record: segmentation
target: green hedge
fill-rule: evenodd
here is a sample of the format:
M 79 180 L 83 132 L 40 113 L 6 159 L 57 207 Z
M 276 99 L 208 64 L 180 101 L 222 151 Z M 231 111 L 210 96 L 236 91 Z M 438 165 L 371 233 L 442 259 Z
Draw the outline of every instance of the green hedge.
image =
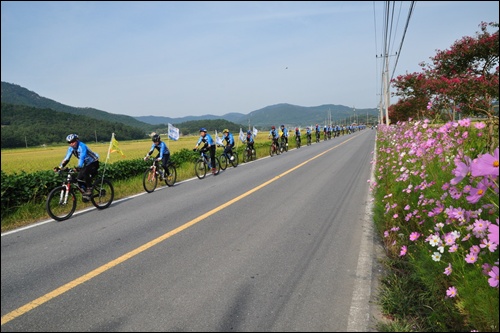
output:
M 61 176 L 51 170 L 33 172 L 27 173 L 23 171 L 21 173 L 7 174 L 1 171 L 1 219 L 13 213 L 21 206 L 27 203 L 40 204 L 44 203 L 48 194 L 54 187 L 59 186 L 62 182 Z M 152 162 L 141 159 L 132 160 L 120 161 L 110 164 L 105 165 L 101 163 L 99 171 L 100 176 L 105 169 L 106 178 L 112 181 L 121 180 L 141 175 Z M 189 162 L 191 163 L 197 154 L 187 149 L 183 149 L 171 155 L 171 161 L 179 167 L 184 163 Z

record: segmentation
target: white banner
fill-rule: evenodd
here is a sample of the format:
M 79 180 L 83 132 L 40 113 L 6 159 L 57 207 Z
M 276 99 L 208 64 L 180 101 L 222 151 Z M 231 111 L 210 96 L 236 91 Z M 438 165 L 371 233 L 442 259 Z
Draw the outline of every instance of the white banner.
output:
M 223 141 L 221 137 L 218 134 L 216 129 L 215 131 L 215 141 L 216 145 L 223 145 Z
M 256 137 L 258 133 L 258 131 L 254 126 L 253 129 L 253 133 L 254 137 Z
M 240 128 L 239 137 L 239 138 L 241 142 L 245 142 L 246 138 L 246 137 L 243 131 L 242 132 L 242 128 Z
M 177 141 L 179 138 L 179 129 L 173 126 L 172 124 L 168 123 L 168 137 L 173 140 Z

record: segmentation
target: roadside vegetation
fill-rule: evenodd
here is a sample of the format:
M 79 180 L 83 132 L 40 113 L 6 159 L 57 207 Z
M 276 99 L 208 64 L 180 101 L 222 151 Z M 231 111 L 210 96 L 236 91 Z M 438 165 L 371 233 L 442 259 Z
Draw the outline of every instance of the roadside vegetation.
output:
M 393 126 L 379 126 L 377 142 L 375 182 L 371 184 L 375 199 L 375 225 L 383 241 L 387 257 L 383 262 L 388 272 L 381 282 L 379 301 L 384 313 L 391 321 L 380 323 L 379 331 L 424 331 L 429 332 L 482 331 L 498 331 L 499 269 L 498 231 L 499 215 L 499 160 L 498 135 L 492 138 L 496 148 L 489 152 L 486 124 L 465 119 L 444 124 L 433 124 L 428 121 L 411 121 Z

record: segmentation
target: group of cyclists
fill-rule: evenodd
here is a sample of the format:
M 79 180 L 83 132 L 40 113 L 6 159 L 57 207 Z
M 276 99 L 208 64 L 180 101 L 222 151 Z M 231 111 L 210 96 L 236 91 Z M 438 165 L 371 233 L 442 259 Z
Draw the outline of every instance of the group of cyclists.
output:
M 96 176 L 99 168 L 99 155 L 91 150 L 85 143 L 81 142 L 77 134 L 70 134 L 65 138 L 69 146 L 66 154 L 59 166 L 54 169 L 63 168 L 70 160 L 73 155 L 78 159 L 78 164 L 76 168 L 78 172 L 77 179 L 80 186 L 85 190 L 84 196 L 90 196 L 91 178 Z M 216 175 L 215 155 L 217 146 L 223 146 L 225 154 L 232 160 L 234 159 L 233 150 L 235 143 L 234 136 L 228 129 L 224 129 L 222 140 L 225 143 L 218 145 L 208 133 L 206 128 L 199 128 L 200 136 L 192 150 L 197 151 L 200 145 L 203 145 L 202 149 L 208 151 L 210 155 L 211 167 L 212 174 Z M 162 164 L 163 170 L 166 170 L 168 177 L 168 170 L 167 166 L 170 159 L 170 152 L 165 142 L 162 141 L 160 135 L 154 134 L 152 137 L 152 145 L 143 160 L 148 160 L 155 150 L 159 152 L 154 158 Z M 356 126 L 325 126 L 323 127 L 324 139 L 352 133 L 356 130 Z M 283 137 L 286 147 L 288 147 L 289 132 L 285 125 L 281 124 L 281 135 L 274 125 L 271 128 L 268 138 L 272 139 L 274 144 L 279 148 L 279 139 Z M 247 131 L 245 141 L 248 148 L 254 151 L 254 136 L 251 130 Z M 300 129 L 296 126 L 294 135 L 300 146 L 301 138 L 301 134 Z M 319 140 L 321 129 L 317 123 L 314 129 L 317 141 Z M 312 129 L 308 126 L 306 129 L 306 135 L 309 143 L 312 136 Z

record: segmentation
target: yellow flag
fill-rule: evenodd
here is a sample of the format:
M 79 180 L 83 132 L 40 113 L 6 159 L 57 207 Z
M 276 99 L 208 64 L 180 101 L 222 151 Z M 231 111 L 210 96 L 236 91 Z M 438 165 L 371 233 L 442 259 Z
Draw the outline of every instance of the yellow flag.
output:
M 122 156 L 123 157 L 125 157 L 124 153 L 122 151 L 118 146 L 118 142 L 114 137 L 114 135 L 113 135 L 111 140 L 111 144 L 109 152 L 111 153 L 115 152 L 119 152 Z

